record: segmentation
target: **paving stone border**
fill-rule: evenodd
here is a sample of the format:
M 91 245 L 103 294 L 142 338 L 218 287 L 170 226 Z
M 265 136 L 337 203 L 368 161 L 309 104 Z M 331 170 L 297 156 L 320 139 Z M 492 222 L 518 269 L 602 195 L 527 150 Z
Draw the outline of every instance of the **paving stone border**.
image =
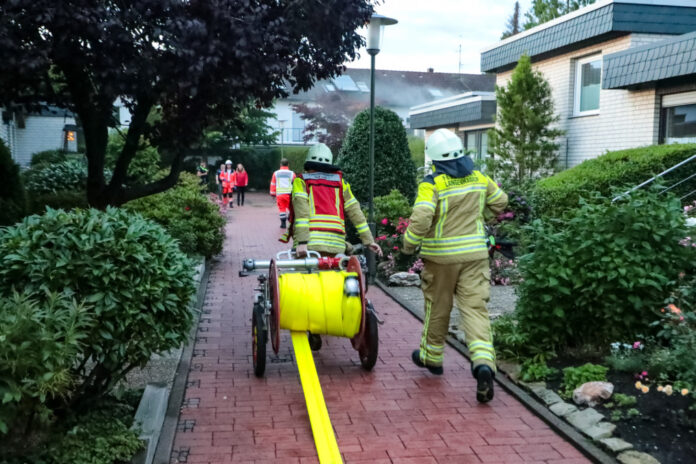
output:
M 146 444 L 146 448 L 140 452 L 131 460 L 131 464 L 169 464 L 169 458 L 174 439 L 180 409 L 186 384 L 188 368 L 192 353 L 195 340 L 196 329 L 200 315 L 207 285 L 209 270 L 205 259 L 201 257 L 196 259 L 194 280 L 197 286 L 196 294 L 190 305 L 195 316 L 187 344 L 179 352 L 178 366 L 171 386 L 158 383 L 147 384 L 136 413 L 136 422 L 140 424 L 142 431 L 140 437 Z M 182 372 L 182 364 L 186 365 Z
M 576 407 L 565 402 L 553 391 L 546 389 L 545 383 L 528 384 L 520 385 L 507 376 L 506 372 L 501 370 L 504 375 L 498 375 L 495 380 L 497 384 L 517 399 L 528 409 L 549 425 L 552 429 L 561 435 L 587 457 L 596 463 L 605 464 L 620 462 L 624 464 L 654 464 L 658 461 L 649 461 L 621 460 L 622 458 L 630 459 L 639 454 L 643 454 L 653 460 L 652 456 L 632 450 L 625 451 L 616 458 L 595 444 L 591 435 L 582 433 L 566 421 L 565 417 L 574 415 L 573 421 L 587 426 L 589 430 L 597 439 L 609 439 L 608 430 L 615 425 L 600 421 L 605 417 L 590 407 L 581 411 Z M 375 284 L 397 303 L 422 322 L 422 315 L 408 306 L 392 288 L 378 280 Z M 448 344 L 454 348 L 464 356 L 470 358 L 468 350 L 461 339 L 452 334 L 447 337 Z M 608 442 L 616 448 L 626 450 L 625 445 L 616 441 Z M 607 450 L 612 448 L 608 445 L 599 441 Z M 554 407 L 560 414 L 553 413 L 550 407 Z M 541 395 L 543 399 L 535 394 L 533 388 Z M 511 363 L 510 367 L 515 368 Z

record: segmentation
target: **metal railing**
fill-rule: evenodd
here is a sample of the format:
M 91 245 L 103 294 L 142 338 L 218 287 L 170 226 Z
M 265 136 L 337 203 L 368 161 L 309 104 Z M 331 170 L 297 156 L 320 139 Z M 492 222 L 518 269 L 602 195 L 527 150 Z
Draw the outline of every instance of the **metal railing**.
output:
M 652 183 L 683 166 L 691 162 L 696 161 L 696 154 L 686 159 L 651 178 L 627 191 L 613 198 L 612 202 L 614 202 L 629 195 L 633 192 Z M 659 192 L 662 193 L 669 191 L 682 184 L 683 184 L 691 179 L 696 177 L 696 170 L 686 177 L 667 187 Z M 696 188 L 688 193 L 680 197 L 680 200 L 683 200 L 695 194 L 696 194 Z

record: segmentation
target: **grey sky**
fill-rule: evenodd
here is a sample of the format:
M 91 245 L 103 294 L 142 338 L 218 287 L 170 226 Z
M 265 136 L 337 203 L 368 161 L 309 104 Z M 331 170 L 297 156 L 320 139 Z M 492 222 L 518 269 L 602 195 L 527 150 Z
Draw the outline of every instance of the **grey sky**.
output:
M 378 13 L 397 19 L 400 23 L 385 28 L 382 46 L 376 62 L 378 69 L 426 71 L 430 66 L 438 72 L 458 72 L 459 62 L 459 47 L 461 43 L 461 73 L 480 73 L 480 51 L 486 46 L 499 40 L 506 23 L 513 11 L 515 0 L 385 0 L 375 9 Z M 346 65 L 356 68 L 368 68 L 370 64 L 369 55 L 362 48 L 360 59 Z M 520 0 L 521 16 L 529 9 L 533 0 Z

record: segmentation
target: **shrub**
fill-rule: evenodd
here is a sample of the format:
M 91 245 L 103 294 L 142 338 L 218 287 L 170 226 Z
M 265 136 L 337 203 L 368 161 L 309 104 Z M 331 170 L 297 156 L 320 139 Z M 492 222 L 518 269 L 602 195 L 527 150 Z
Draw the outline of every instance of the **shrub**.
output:
M 527 360 L 521 364 L 521 372 L 520 379 L 524 382 L 535 382 L 544 381 L 548 378 L 553 376 L 558 372 L 557 369 L 548 367 L 546 362 L 541 361 L 541 362 L 533 360 Z
M 689 264 L 693 250 L 678 243 L 686 234 L 680 203 L 676 198 L 658 194 L 653 189 L 634 193 L 628 199 L 608 204 L 585 204 L 571 220 L 563 221 L 534 222 L 535 241 L 531 253 L 520 258 L 520 269 L 523 281 L 518 288 L 519 297 L 517 311 L 522 331 L 528 334 L 530 339 L 543 346 L 593 344 L 601 347 L 613 340 L 629 339 L 647 331 L 653 319 L 652 309 L 658 307 L 675 286 L 678 276 Z
M 389 224 L 398 224 L 399 219 L 408 219 L 412 212 L 412 205 L 404 195 L 398 189 L 393 189 L 388 195 L 380 196 L 374 198 L 374 212 L 378 233 L 393 233 L 395 230 L 394 226 L 390 226 Z M 388 224 L 383 224 L 385 218 Z M 367 209 L 365 213 L 367 218 Z
M 44 423 L 52 416 L 48 404 L 58 399 L 64 399 L 69 395 L 76 380 L 71 369 L 77 362 L 92 322 L 87 310 L 66 295 L 49 294 L 41 304 L 29 299 L 25 293 L 0 298 L 0 396 L 2 403 L 0 410 L 0 433 L 7 434 L 10 430 L 16 434 L 23 431 L 31 424 Z
M 36 153 L 31 156 L 30 166 L 33 168 L 42 165 L 50 165 L 59 163 L 65 161 L 67 158 L 67 154 L 62 150 L 48 150 Z
M 625 190 L 634 187 L 665 170 L 696 154 L 696 144 L 660 145 L 610 152 L 597 158 L 585 161 L 579 165 L 538 182 L 533 194 L 533 202 L 539 216 L 561 217 L 580 208 L 579 198 L 591 199 L 594 191 L 606 196 L 611 195 L 613 190 L 625 186 Z M 676 170 L 666 176 L 666 182 L 670 184 L 686 177 L 693 167 L 693 163 Z M 696 189 L 696 179 L 690 179 L 672 190 L 678 196 L 682 196 Z
M 176 239 L 182 251 L 191 255 L 195 254 L 204 256 L 208 258 L 221 252 L 224 238 L 223 229 L 225 222 L 217 206 L 210 202 L 206 196 L 200 194 L 198 177 L 188 173 L 182 173 L 176 187 L 155 195 L 151 195 L 125 204 L 124 208 L 130 211 L 136 212 L 162 225 L 172 237 Z
M 0 226 L 10 225 L 15 223 L 25 215 L 26 207 L 26 199 L 25 190 L 19 172 L 19 166 L 12 159 L 9 150 L 0 138 Z
M 647 364 L 647 369 L 651 376 L 663 382 L 668 381 L 672 382 L 679 381 L 689 384 L 693 387 L 696 386 L 696 359 L 694 355 L 696 351 L 696 312 L 686 312 L 672 304 L 663 310 L 660 319 L 652 324 L 658 329 L 657 338 L 660 343 L 655 343 L 648 347 Z
M 392 111 L 378 106 L 375 110 L 375 125 L 374 196 L 388 195 L 392 189 L 397 189 L 410 201 L 415 200 L 416 188 L 416 169 L 410 154 L 406 132 L 398 115 Z M 338 157 L 337 164 L 342 168 L 347 180 L 351 185 L 356 198 L 363 204 L 368 200 L 369 190 L 369 110 L 365 110 L 357 115 L 345 138 Z
M 47 300 L 46 291 L 71 292 L 76 300 L 91 305 L 89 313 L 97 323 L 89 332 L 80 362 L 74 369 L 75 377 L 82 382 L 75 387 L 74 401 L 83 401 L 109 390 L 132 369 L 144 365 L 153 353 L 177 347 L 186 339 L 192 320 L 189 303 L 194 291 L 191 263 L 164 229 L 136 214 L 114 208 L 108 208 L 103 212 L 92 209 L 71 211 L 49 210 L 42 216 L 28 216 L 21 224 L 0 230 L 0 296 L 10 296 L 15 289 L 20 289 L 41 304 Z
M 577 367 L 569 367 L 563 369 L 563 383 L 564 393 L 566 397 L 572 396 L 573 390 L 587 382 L 596 381 L 606 381 L 606 375 L 608 371 L 608 368 L 603 366 L 590 363 L 586 363 L 585 365 Z
M 423 138 L 414 136 L 408 136 L 408 140 L 409 150 L 411 154 L 411 158 L 413 161 L 416 168 L 424 167 L 425 163 L 425 141 Z
M 134 157 L 129 164 L 127 176 L 127 182 L 132 183 L 147 183 L 153 181 L 159 172 L 160 166 L 160 155 L 157 149 L 151 145 L 141 137 L 140 145 Z M 108 169 L 113 170 L 125 144 L 125 137 L 127 133 L 122 134 L 117 132 L 113 132 L 109 135 L 104 162 Z
M 30 214 L 43 214 L 47 207 L 54 209 L 62 209 L 67 211 L 76 208 L 89 208 L 85 190 L 65 190 L 61 191 L 35 194 L 29 196 L 28 201 Z

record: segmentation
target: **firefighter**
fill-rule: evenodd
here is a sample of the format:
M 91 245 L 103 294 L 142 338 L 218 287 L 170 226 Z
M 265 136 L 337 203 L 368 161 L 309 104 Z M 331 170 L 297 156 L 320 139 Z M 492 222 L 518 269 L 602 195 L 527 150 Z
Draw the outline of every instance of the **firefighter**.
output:
M 495 356 L 486 304 L 489 300 L 490 278 L 487 244 L 484 228 L 484 216 L 497 215 L 507 206 L 507 196 L 493 180 L 475 169 L 472 159 L 464 153 L 463 144 L 457 135 L 447 129 L 437 129 L 426 142 L 425 153 L 433 162 L 432 172 L 420 183 L 409 225 L 404 235 L 403 250 L 404 254 L 413 254 L 419 246 L 424 268 L 421 275 L 425 306 L 424 326 L 419 349 L 412 352 L 412 361 L 420 367 L 426 368 L 433 374 L 442 375 L 445 343 L 454 297 L 460 312 L 460 321 L 471 356 L 473 374 L 477 381 L 477 401 L 486 403 L 493 398 L 493 380 L 496 370 Z
M 285 230 L 291 198 L 293 182 L 296 177 L 294 172 L 289 169 L 289 161 L 284 158 L 281 161 L 279 170 L 275 171 L 272 177 L 270 188 L 270 195 L 276 198 L 281 223 L 280 227 Z
M 222 205 L 229 208 L 233 208 L 233 201 L 231 201 L 233 193 L 234 187 L 234 172 L 231 160 L 227 160 L 225 164 L 224 170 L 219 174 L 219 178 L 222 184 Z
M 332 152 L 323 142 L 310 147 L 304 166 L 305 173 L 296 178 L 293 183 L 290 227 L 287 234 L 280 240 L 287 242 L 292 236 L 297 256 L 304 257 L 310 251 L 315 251 L 324 256 L 333 256 L 346 252 L 346 241 L 345 218 L 348 217 L 358 231 L 362 243 L 381 257 L 383 251 L 375 242 L 364 215 L 357 200 L 353 195 L 349 184 L 344 180 L 341 170 L 332 164 Z M 310 345 L 315 352 L 322 346 L 319 335 L 309 334 Z

